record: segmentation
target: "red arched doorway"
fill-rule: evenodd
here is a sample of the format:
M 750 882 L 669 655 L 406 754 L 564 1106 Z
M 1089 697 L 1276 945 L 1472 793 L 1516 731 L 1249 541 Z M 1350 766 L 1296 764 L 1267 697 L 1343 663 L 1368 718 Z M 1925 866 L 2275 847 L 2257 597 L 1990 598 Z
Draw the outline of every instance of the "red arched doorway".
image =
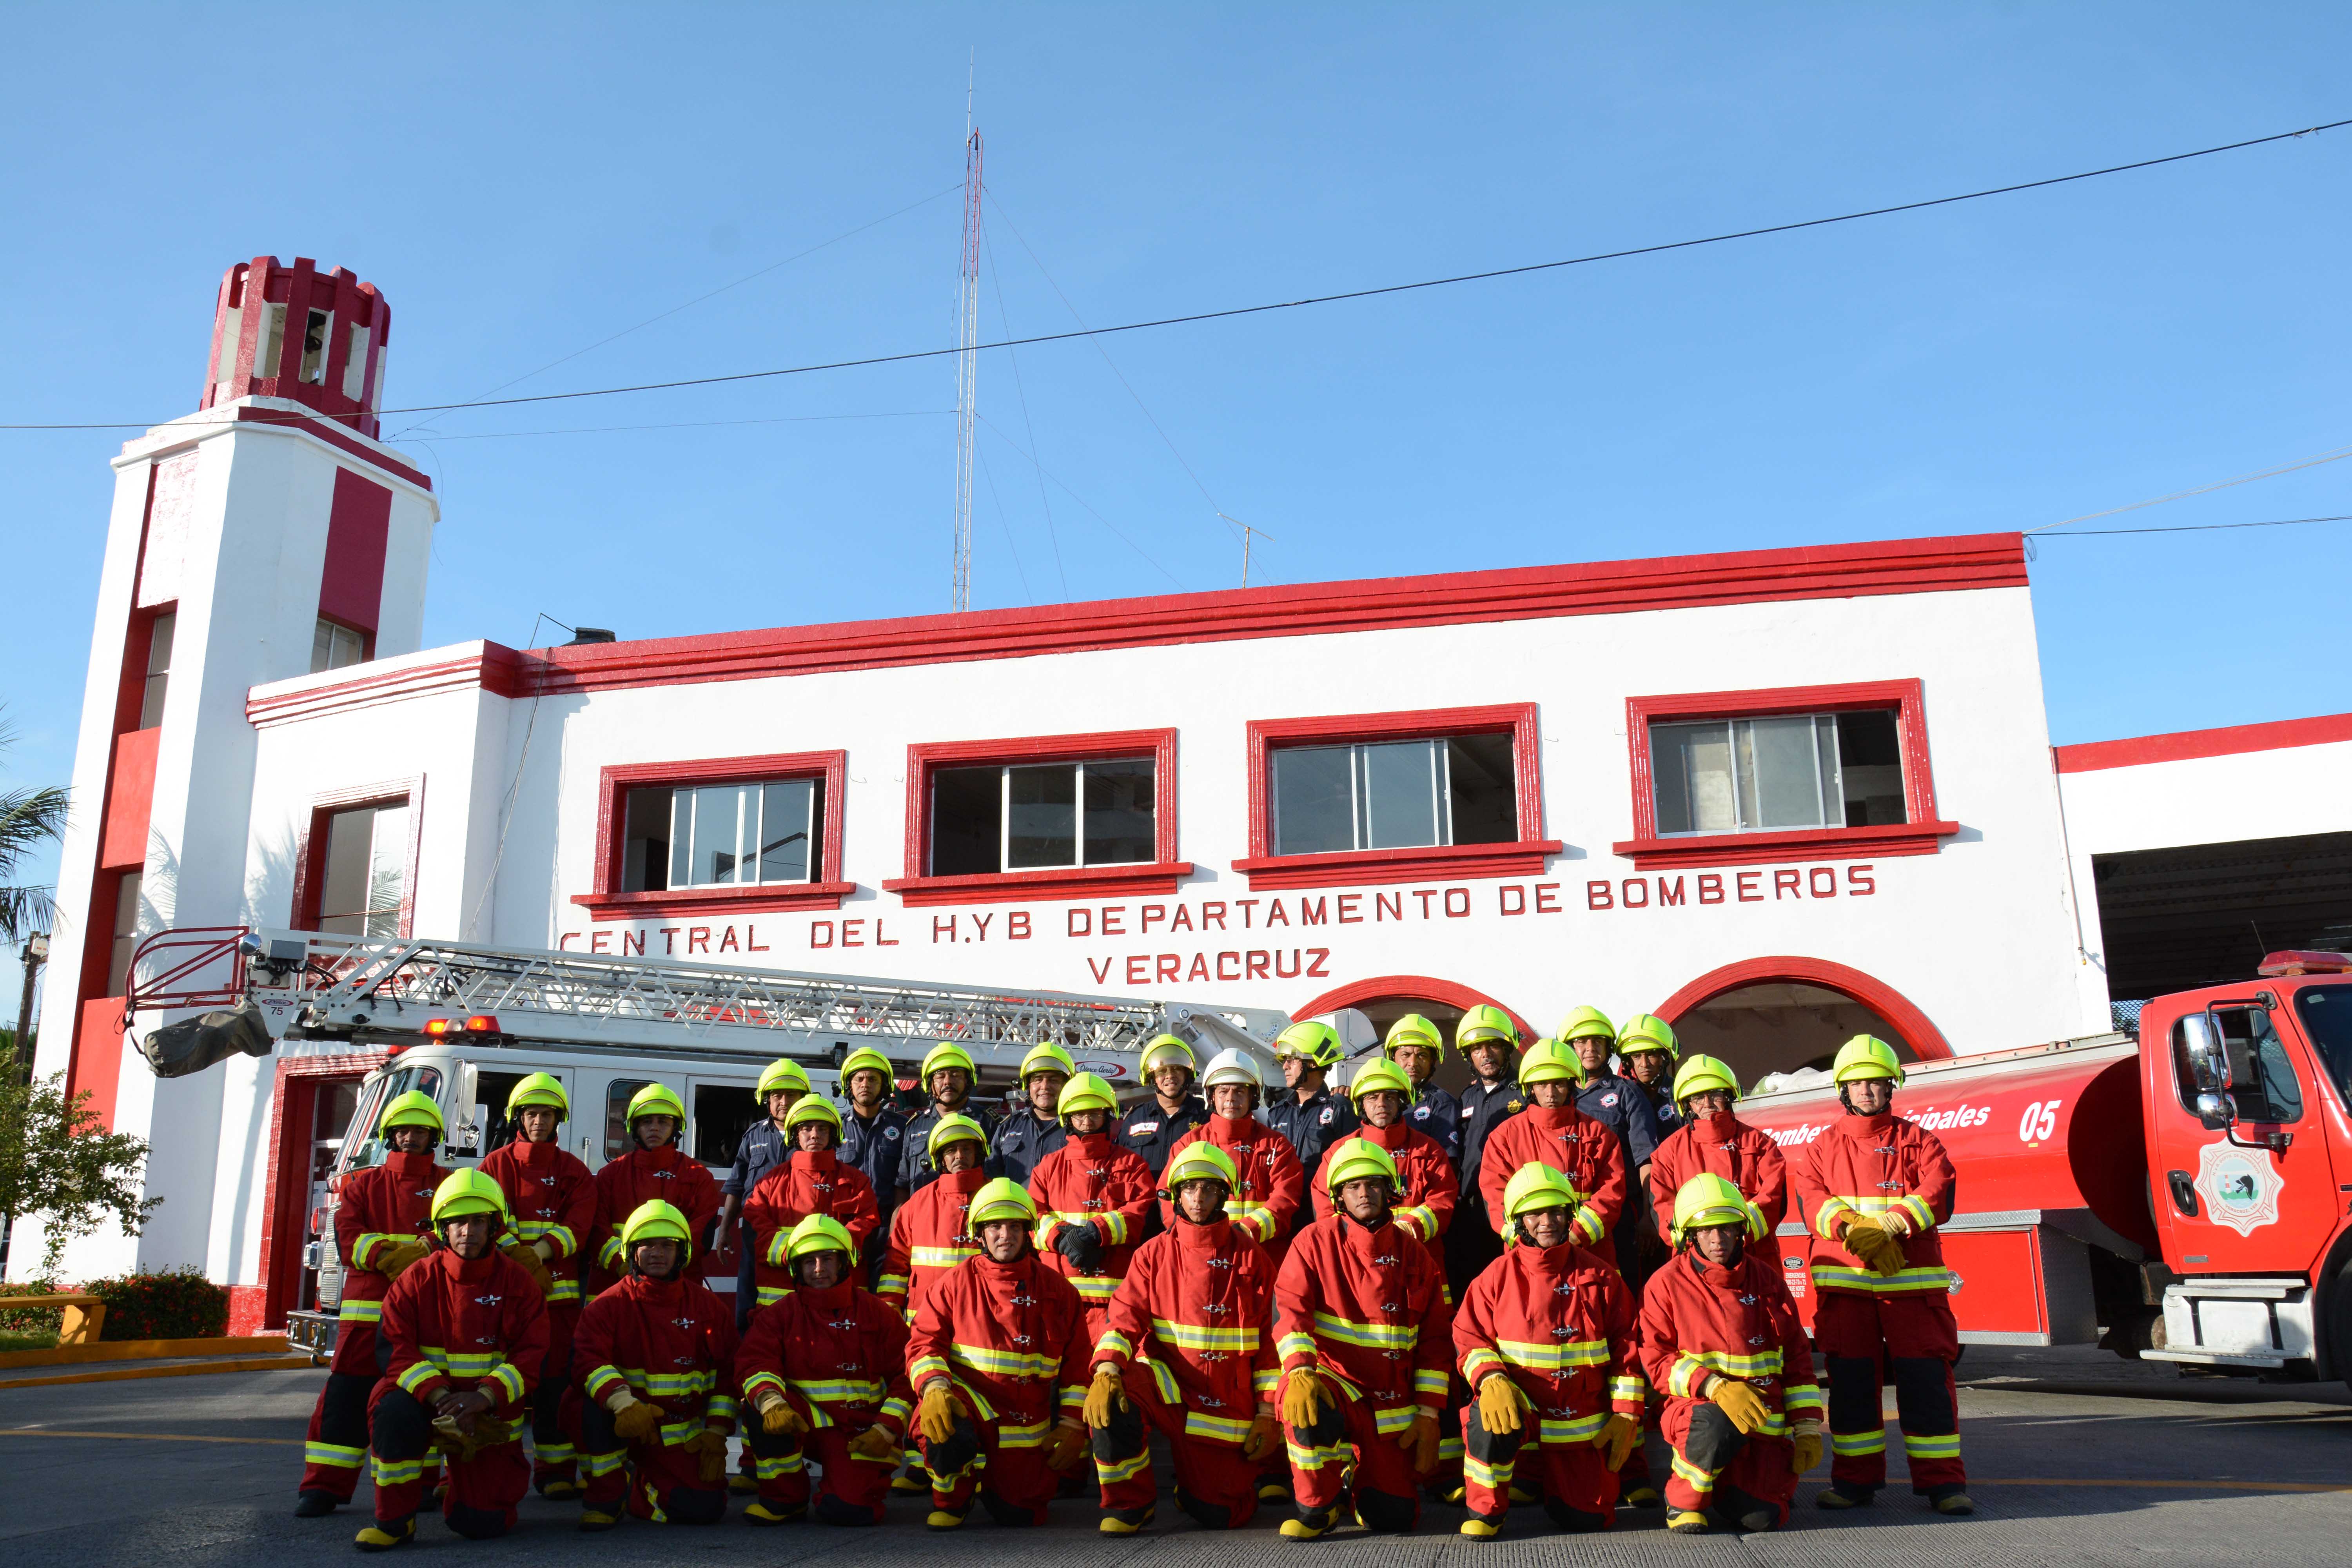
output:
M 1408 1013 L 1421 1013 L 1437 1026 L 1450 1044 L 1456 1021 L 1471 1007 L 1483 1005 L 1496 1005 L 1510 1016 L 1525 1044 L 1538 1035 L 1516 1011 L 1486 994 L 1457 983 L 1420 975 L 1385 975 L 1354 982 L 1331 989 L 1292 1010 L 1293 1018 L 1319 1017 L 1352 1008 L 1369 1023 L 1373 1038 L 1378 1039 L 1397 1018 Z M 1433 1081 L 1455 1091 L 1466 1085 L 1471 1076 L 1468 1067 L 1449 1048 Z
M 1767 1074 L 1828 1065 L 1838 1046 L 1855 1034 L 1874 1034 L 1886 1039 L 1909 1059 L 1943 1059 L 1955 1054 L 1940 1032 L 1920 1009 L 1891 986 L 1855 968 L 1815 958 L 1782 955 L 1747 960 L 1714 970 L 1680 988 L 1655 1011 L 1675 1027 L 1683 1052 L 1712 1055 L 1727 1061 L 1743 1083 L 1751 1084 Z

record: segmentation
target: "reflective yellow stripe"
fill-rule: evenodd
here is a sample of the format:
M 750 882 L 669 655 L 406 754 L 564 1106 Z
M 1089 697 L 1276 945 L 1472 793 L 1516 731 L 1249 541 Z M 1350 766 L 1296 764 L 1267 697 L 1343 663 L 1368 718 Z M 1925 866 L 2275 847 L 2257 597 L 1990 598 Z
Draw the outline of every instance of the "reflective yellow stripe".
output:
M 1607 1226 L 1596 1211 L 1588 1205 L 1580 1205 L 1576 1212 L 1574 1226 L 1585 1236 L 1590 1243 L 1596 1244 L 1606 1237 Z
M 1375 1409 L 1375 1426 L 1378 1432 L 1384 1436 L 1393 1436 L 1408 1429 L 1424 1408 L 1417 1404 Z
M 909 1250 L 909 1261 L 913 1268 L 953 1268 L 965 1259 L 977 1254 L 979 1250 L 977 1242 L 959 1245 L 940 1246 L 916 1246 Z
M 1007 1449 L 1034 1448 L 1044 1445 L 1052 1422 L 1041 1422 L 1032 1425 L 1000 1424 L 998 1427 L 1000 1447 Z
M 1260 1343 L 1261 1331 L 1255 1328 L 1227 1328 L 1179 1322 L 1155 1317 L 1151 1321 L 1154 1333 L 1164 1342 L 1187 1350 L 1217 1350 L 1244 1353 L 1255 1351 Z
M 1364 1322 L 1342 1319 L 1329 1313 L 1318 1311 L 1313 1315 L 1317 1331 L 1345 1343 L 1377 1349 L 1410 1349 L 1418 1342 L 1419 1325 L 1396 1325 Z
M 343 1468 L 357 1468 L 364 1458 L 366 1450 L 362 1447 L 334 1445 L 313 1440 L 306 1443 L 305 1463 Z
M 1068 1281 L 1076 1289 L 1083 1300 L 1097 1305 L 1107 1303 L 1113 1296 L 1121 1281 L 1120 1278 L 1078 1275 L 1066 1277 Z
M 780 1397 L 786 1392 L 783 1381 L 777 1373 L 762 1371 L 752 1374 L 744 1384 L 745 1397 L 757 1408 L 759 1404 L 759 1394 L 763 1390 L 772 1390 Z
M 1418 1238 L 1425 1241 L 1434 1237 L 1439 1232 L 1434 1210 L 1425 1205 L 1414 1205 L 1395 1211 L 1391 1216 Z
M 1286 1362 L 1294 1356 L 1303 1354 L 1313 1354 L 1316 1350 L 1316 1344 L 1312 1335 L 1297 1332 L 1283 1334 L 1277 1342 L 1277 1354 Z
M 1915 1436 L 1906 1432 L 1904 1436 L 1905 1450 L 1907 1457 L 1915 1458 L 1958 1458 L 1960 1450 L 1960 1437 L 1957 1435 Z
M 502 1363 L 484 1382 L 495 1381 L 505 1390 L 510 1402 L 519 1402 L 524 1397 L 524 1382 L 521 1372 L 509 1363 Z
M 1832 1454 L 1843 1456 L 1858 1456 L 1884 1452 L 1885 1447 L 1884 1427 L 1848 1434 L 1832 1432 Z
M 875 1405 L 880 1401 L 883 1392 L 883 1384 L 871 1380 L 808 1380 L 793 1379 L 790 1385 L 810 1400 L 836 1403 Z
M 602 1402 L 613 1384 L 625 1382 L 618 1369 L 608 1364 L 600 1366 L 590 1372 L 584 1379 L 584 1385 L 589 1396 Z
M 1183 1429 L 1186 1436 L 1196 1436 L 1237 1444 L 1245 1438 L 1252 1425 L 1250 1421 L 1215 1416 L 1198 1411 L 1187 1411 Z
M 909 1363 L 908 1372 L 910 1383 L 918 1389 L 930 1378 L 949 1375 L 950 1369 L 947 1361 L 936 1356 L 923 1356 Z
M 1682 1350 L 1679 1353 L 1684 1360 L 1695 1361 L 1713 1372 L 1747 1380 L 1779 1375 L 1783 1369 L 1782 1351 L 1776 1347 L 1753 1355 L 1738 1355 L 1714 1350 L 1698 1351 Z
M 1834 1242 L 1838 1239 L 1833 1227 L 1836 1217 L 1847 1210 L 1845 1200 L 1836 1197 L 1829 1197 L 1820 1205 L 1814 1216 L 1814 1230 L 1824 1239 Z
M 1535 1370 L 1557 1371 L 1605 1364 L 1609 1356 L 1606 1341 L 1567 1341 L 1550 1343 L 1497 1340 L 1496 1345 L 1503 1358 L 1513 1364 Z
M 1052 1377 L 1060 1364 L 1055 1359 L 1045 1355 L 1006 1352 L 992 1348 L 954 1342 L 950 1346 L 950 1360 L 975 1371 L 1005 1376 L 1044 1379 Z
M 380 1321 L 383 1307 L 382 1300 L 355 1300 L 347 1298 L 341 1302 L 338 1311 L 339 1321 L 373 1323 Z
M 1181 1390 L 1171 1370 L 1157 1359 L 1145 1356 L 1137 1358 L 1137 1363 L 1146 1369 L 1153 1380 L 1156 1392 L 1163 1403 L 1172 1405 L 1181 1404 Z
M 1262 1394 L 1269 1394 L 1278 1386 L 1281 1373 L 1277 1369 L 1265 1369 L 1253 1372 L 1253 1392 Z
M 1576 1442 L 1589 1442 L 1600 1433 L 1608 1419 L 1608 1413 L 1601 1412 L 1575 1418 L 1541 1417 L 1538 1429 L 1541 1441 L 1549 1445 L 1564 1445 Z
M 1843 1289 L 1875 1293 L 1897 1293 L 1949 1290 L 1950 1271 L 1942 1265 L 1905 1268 L 1894 1277 L 1882 1277 L 1871 1271 L 1817 1262 L 1811 1266 L 1811 1274 L 1817 1289 Z
M 1820 1409 L 1825 1406 L 1824 1395 L 1817 1385 L 1810 1384 L 1787 1384 L 1784 1388 L 1784 1406 L 1791 1413 L 1803 1409 Z
M 1646 1399 L 1647 1386 L 1645 1380 L 1638 1375 L 1622 1375 L 1612 1379 L 1611 1396 L 1615 1401 L 1640 1403 Z
M 1134 1353 L 1134 1347 L 1125 1335 L 1115 1330 L 1107 1330 L 1097 1342 L 1095 1353 L 1097 1358 L 1114 1355 L 1122 1358 L 1131 1358 Z
M 1098 1485 L 1108 1486 L 1130 1479 L 1148 1471 L 1152 1462 L 1149 1444 L 1139 1452 L 1127 1460 L 1105 1461 L 1097 1458 L 1095 1463 Z
M 1489 1372 L 1501 1370 L 1507 1363 L 1495 1351 L 1484 1345 L 1472 1350 L 1463 1358 L 1462 1370 L 1465 1380 L 1474 1386 Z
M 1419 1369 L 1414 1373 L 1414 1391 L 1418 1394 L 1434 1394 L 1442 1395 L 1447 1392 L 1450 1382 L 1450 1374 L 1443 1369 Z
M 1706 1494 L 1713 1489 L 1717 1472 L 1704 1468 L 1687 1460 L 1679 1450 L 1670 1450 L 1672 1454 L 1672 1467 L 1674 1473 L 1695 1491 Z

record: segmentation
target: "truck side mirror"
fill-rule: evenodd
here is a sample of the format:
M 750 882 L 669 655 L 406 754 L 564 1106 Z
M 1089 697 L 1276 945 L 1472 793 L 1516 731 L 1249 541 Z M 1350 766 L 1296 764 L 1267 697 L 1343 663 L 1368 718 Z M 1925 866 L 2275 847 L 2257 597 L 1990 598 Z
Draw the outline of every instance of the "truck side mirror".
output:
M 2200 1099 L 2200 1111 L 2203 1113 L 2202 1099 L 2209 1095 L 2218 1098 L 2231 1086 L 2230 1064 L 2223 1034 L 2217 1017 L 2210 1011 L 2186 1015 L 2179 1020 L 2184 1053 L 2191 1069 Z
M 2197 1114 L 2207 1122 L 2226 1126 L 2235 1119 L 2230 1102 L 2221 1093 L 2209 1091 L 2197 1094 L 2194 1102 Z

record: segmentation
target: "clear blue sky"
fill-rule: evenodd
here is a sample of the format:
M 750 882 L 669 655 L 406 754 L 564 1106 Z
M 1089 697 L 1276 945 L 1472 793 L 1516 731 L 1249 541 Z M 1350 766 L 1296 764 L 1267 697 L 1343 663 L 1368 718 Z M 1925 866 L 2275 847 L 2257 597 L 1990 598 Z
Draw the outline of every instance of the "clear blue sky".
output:
M 2352 116 L 2352 14 L 2339 7 L 2013 6 L 1283 8 L 495 9 L 89 8 L 14 13 L 0 72 L 0 420 L 171 418 L 194 406 L 220 273 L 257 252 L 352 267 L 393 301 L 392 405 L 475 396 L 719 286 L 929 196 L 937 199 L 511 387 L 548 392 L 937 346 L 951 341 L 966 62 L 975 50 L 990 191 L 986 333 L 1055 331 L 1077 313 L 1098 324 L 1638 245 L 2057 174 Z M 986 356 L 974 604 L 985 606 L 1233 585 L 1241 551 L 1207 500 L 1268 531 L 1256 577 L 1296 581 L 2032 527 L 2346 446 L 2352 130 L 2170 168 L 1852 226 L 1438 291 L 1108 340 L 1108 350 L 1169 441 L 1085 343 Z M 729 387 L 444 415 L 407 437 L 443 495 L 426 640 L 526 640 L 536 611 L 639 637 L 945 609 L 953 484 L 953 371 L 945 361 Z M 2063 742 L 2342 710 L 2348 525 L 2044 542 L 2032 572 L 2053 736 Z M 0 434 L 7 491 L 4 702 L 23 736 L 0 784 L 68 778 L 118 433 Z M 2352 512 L 2352 461 L 2129 514 L 2114 525 L 2180 525 Z M 726 420 L 731 426 L 511 436 L 499 433 Z

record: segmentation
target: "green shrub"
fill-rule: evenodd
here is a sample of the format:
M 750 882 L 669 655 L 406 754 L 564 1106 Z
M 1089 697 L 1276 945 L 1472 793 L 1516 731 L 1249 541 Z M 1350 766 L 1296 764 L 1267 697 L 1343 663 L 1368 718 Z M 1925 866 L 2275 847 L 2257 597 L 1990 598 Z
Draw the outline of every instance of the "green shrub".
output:
M 53 1338 L 60 1330 L 61 1310 L 56 1308 L 7 1310 L 0 1306 L 0 1333 L 35 1335 L 46 1333 Z M 34 1296 L 61 1293 L 65 1288 L 48 1279 L 0 1284 L 0 1303 L 9 1297 Z
M 89 1281 L 79 1289 L 105 1302 L 106 1314 L 100 1332 L 102 1341 L 137 1341 L 221 1337 L 226 1327 L 229 1300 L 227 1289 L 214 1283 L 192 1267 L 155 1272 L 142 1271 L 116 1279 Z

